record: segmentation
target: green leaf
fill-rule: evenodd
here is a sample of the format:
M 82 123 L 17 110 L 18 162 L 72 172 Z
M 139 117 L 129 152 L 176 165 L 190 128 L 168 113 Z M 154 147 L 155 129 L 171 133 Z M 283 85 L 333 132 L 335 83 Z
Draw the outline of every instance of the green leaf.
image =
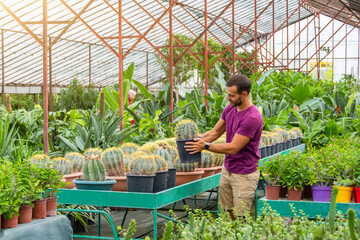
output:
M 305 84 L 303 80 L 301 80 L 291 92 L 291 95 L 295 100 L 298 104 L 302 104 L 309 96 L 310 95 L 310 91 L 309 86 Z
M 324 131 L 324 135 L 325 135 L 330 138 L 331 137 L 338 135 L 338 124 L 333 120 L 329 120 L 326 125 Z
M 68 140 L 62 136 L 59 136 L 59 137 L 63 143 L 67 146 L 73 151 L 75 152 L 79 152 L 79 149 L 72 143 Z
M 140 91 L 145 98 L 153 99 L 153 95 L 148 91 L 144 85 L 139 82 L 135 80 L 133 80 L 134 83 Z
M 135 64 L 133 61 L 128 67 L 126 70 L 126 71 L 123 72 L 123 79 L 127 79 L 131 82 L 133 78 L 134 68 L 135 68 Z

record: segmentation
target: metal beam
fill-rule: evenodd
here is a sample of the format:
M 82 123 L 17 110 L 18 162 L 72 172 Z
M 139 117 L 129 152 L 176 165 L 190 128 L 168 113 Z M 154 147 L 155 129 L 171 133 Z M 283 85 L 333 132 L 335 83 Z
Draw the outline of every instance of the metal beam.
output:
M 48 42 L 47 40 L 48 36 L 47 21 L 47 0 L 43 0 L 43 42 L 42 40 L 43 46 L 43 98 L 43 113 L 44 143 L 44 154 L 48 154 L 49 153 L 48 140 L 48 51 L 47 47 Z

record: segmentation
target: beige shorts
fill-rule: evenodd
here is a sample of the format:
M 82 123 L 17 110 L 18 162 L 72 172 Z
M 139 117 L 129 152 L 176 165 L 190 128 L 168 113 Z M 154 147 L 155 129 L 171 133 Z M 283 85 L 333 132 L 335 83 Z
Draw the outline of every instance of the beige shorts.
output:
M 244 212 L 245 210 L 250 212 L 253 200 L 258 183 L 260 174 L 260 171 L 258 170 L 253 173 L 249 174 L 241 174 L 229 173 L 223 165 L 219 186 L 219 200 L 220 206 L 224 209 L 232 210 L 234 207 L 238 216 L 244 216 Z

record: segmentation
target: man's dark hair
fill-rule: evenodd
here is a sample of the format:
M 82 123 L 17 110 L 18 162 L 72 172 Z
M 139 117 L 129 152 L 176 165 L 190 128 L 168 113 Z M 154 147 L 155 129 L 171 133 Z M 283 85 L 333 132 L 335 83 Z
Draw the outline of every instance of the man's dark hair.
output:
M 231 79 L 227 81 L 226 86 L 228 87 L 237 86 L 237 90 L 240 95 L 243 91 L 246 91 L 249 95 L 251 88 L 252 85 L 250 79 L 246 76 L 242 74 L 237 74 L 229 78 Z

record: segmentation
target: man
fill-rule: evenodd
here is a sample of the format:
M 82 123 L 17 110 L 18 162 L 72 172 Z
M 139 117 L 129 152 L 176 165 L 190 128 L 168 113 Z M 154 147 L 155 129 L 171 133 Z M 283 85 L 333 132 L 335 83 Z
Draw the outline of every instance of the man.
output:
M 203 150 L 207 150 L 218 153 L 224 153 L 225 157 L 224 164 L 222 169 L 219 187 L 219 200 L 220 204 L 223 209 L 227 208 L 234 219 L 232 209 L 235 208 L 238 216 L 244 216 L 244 209 L 250 211 L 253 199 L 257 186 L 260 173 L 257 167 L 260 156 L 258 147 L 261 139 L 261 134 L 263 126 L 262 116 L 256 107 L 252 103 L 249 98 L 249 94 L 251 89 L 251 81 L 244 75 L 234 75 L 226 84 L 227 99 L 230 104 L 224 109 L 220 119 L 212 130 L 205 133 L 199 138 L 194 139 L 196 142 L 187 142 L 185 148 L 192 154 Z M 222 144 L 211 143 L 219 138 L 226 130 L 226 143 Z

